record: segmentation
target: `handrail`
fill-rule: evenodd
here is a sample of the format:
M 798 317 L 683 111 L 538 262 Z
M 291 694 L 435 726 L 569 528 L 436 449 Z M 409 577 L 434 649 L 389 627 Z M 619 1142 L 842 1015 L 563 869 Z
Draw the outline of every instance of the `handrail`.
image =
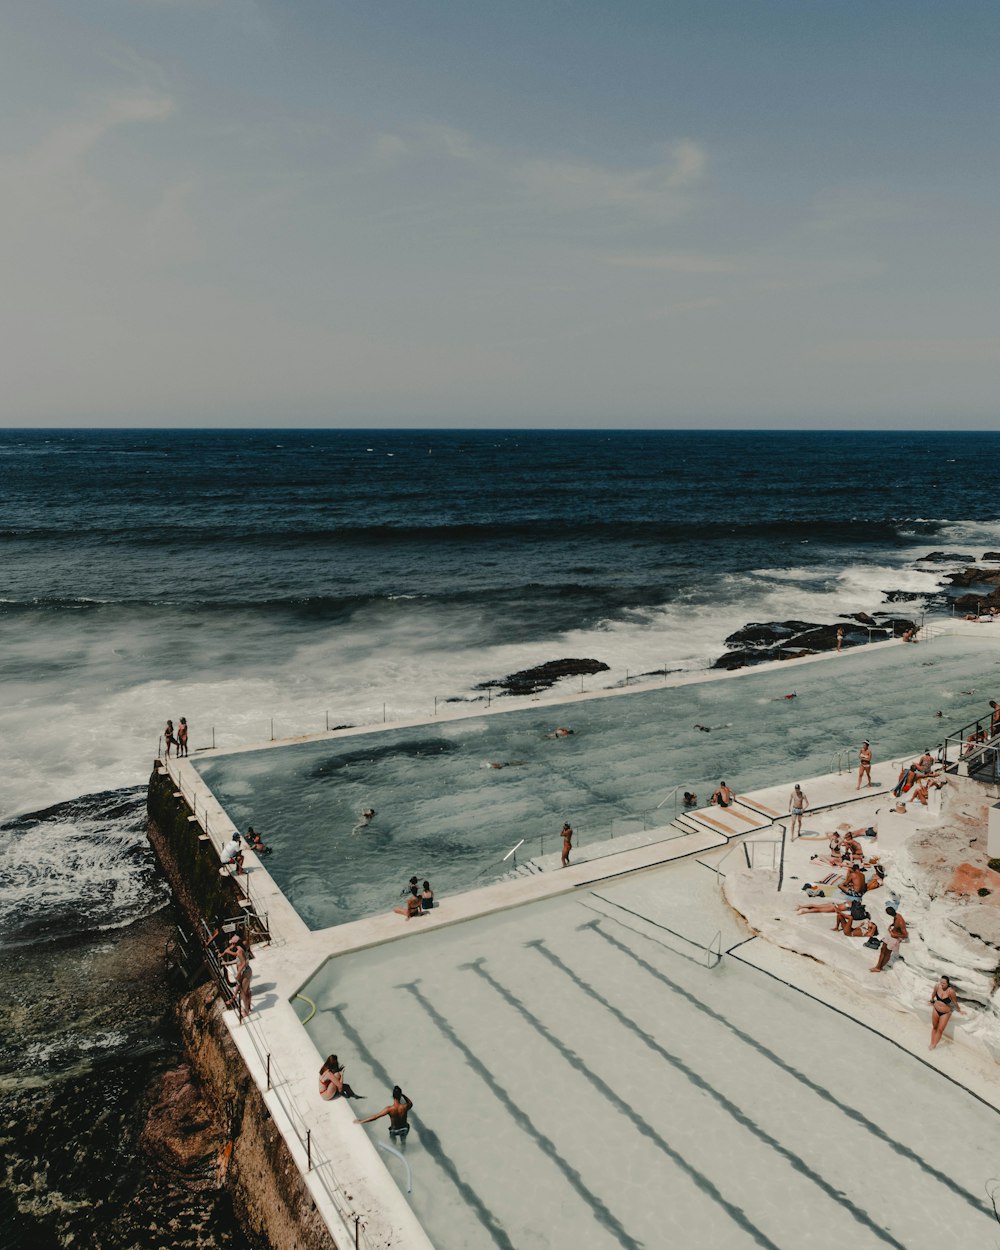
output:
M 312 1136 L 306 1115 L 296 1106 L 290 1093 L 291 1083 L 274 1058 L 259 1017 L 249 1017 L 244 1021 L 243 1036 L 248 1039 L 269 1078 L 268 1092 L 272 1093 L 280 1104 L 299 1143 L 306 1156 L 308 1173 L 314 1174 L 346 1227 L 355 1226 L 355 1245 L 375 1250 L 375 1245 L 367 1235 L 363 1218 L 353 1209 L 348 1195 L 337 1179 L 329 1159 L 316 1161 L 312 1157 Z
M 527 839 L 522 838 L 514 847 L 503 856 L 501 862 L 506 862 L 511 856 L 515 856 L 514 862 L 516 867 L 516 852 L 524 843 Z

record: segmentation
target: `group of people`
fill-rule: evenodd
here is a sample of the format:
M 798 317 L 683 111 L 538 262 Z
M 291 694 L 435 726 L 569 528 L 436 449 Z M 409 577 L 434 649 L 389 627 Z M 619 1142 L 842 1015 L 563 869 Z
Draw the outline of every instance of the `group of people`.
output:
M 397 1084 L 392 1091 L 392 1102 L 371 1116 L 355 1119 L 354 1123 L 368 1123 L 389 1116 L 389 1138 L 404 1140 L 409 1132 L 408 1115 L 414 1104 Z M 361 1099 L 366 1096 L 356 1093 L 344 1079 L 345 1068 L 340 1063 L 336 1054 L 330 1054 L 319 1070 L 319 1095 L 325 1101 L 331 1101 L 342 1097 L 348 1099 Z
M 434 906 L 434 896 L 433 891 L 428 880 L 424 880 L 421 889 L 416 876 L 411 876 L 406 888 L 402 892 L 405 900 L 404 904 L 393 909 L 395 913 L 402 915 L 408 920 L 432 910 Z
M 244 866 L 244 845 L 260 856 L 271 854 L 272 848 L 265 844 L 260 833 L 251 824 L 248 828 L 245 840 L 238 831 L 234 831 L 230 840 L 224 844 L 220 851 L 220 856 L 222 864 L 227 867 L 231 867 L 236 875 L 247 875 Z
M 169 757 L 174 747 L 176 757 L 185 757 L 189 754 L 188 747 L 189 730 L 186 718 L 182 716 L 179 720 L 176 731 L 172 720 L 168 719 L 163 732 L 164 748 L 164 754 Z

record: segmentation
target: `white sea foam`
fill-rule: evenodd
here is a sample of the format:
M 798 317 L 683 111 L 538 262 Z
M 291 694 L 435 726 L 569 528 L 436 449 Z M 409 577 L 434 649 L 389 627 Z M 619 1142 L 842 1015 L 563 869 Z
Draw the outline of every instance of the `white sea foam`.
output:
M 0 709 L 0 737 L 8 744 L 0 784 L 0 814 L 27 812 L 80 795 L 144 782 L 151 768 L 164 720 L 188 717 L 193 751 L 213 744 L 226 748 L 265 740 L 276 737 L 318 732 L 327 724 L 365 724 L 433 715 L 450 698 L 486 701 L 477 684 L 566 656 L 594 658 L 610 665 L 608 673 L 562 680 L 541 699 L 621 684 L 626 678 L 666 668 L 704 669 L 724 650 L 724 638 L 749 622 L 794 619 L 828 622 L 842 613 L 883 609 L 882 592 L 896 588 L 923 595 L 936 589 L 941 570 L 912 568 L 912 556 L 902 565 L 891 562 L 764 568 L 725 574 L 707 591 L 690 591 L 671 602 L 626 610 L 585 628 L 574 628 L 571 608 L 553 612 L 553 630 L 522 642 L 483 643 L 497 628 L 484 628 L 484 611 L 467 603 L 434 607 L 422 599 L 370 605 L 336 628 L 322 623 L 284 626 L 271 614 L 233 616 L 164 610 L 159 620 L 111 627 L 105 614 L 100 620 L 53 613 L 27 630 L 16 618 L 0 619 L 0 639 L 6 672 L 6 698 Z M 920 613 L 920 600 L 891 607 L 902 615 Z M 504 696 L 505 706 L 525 701 Z

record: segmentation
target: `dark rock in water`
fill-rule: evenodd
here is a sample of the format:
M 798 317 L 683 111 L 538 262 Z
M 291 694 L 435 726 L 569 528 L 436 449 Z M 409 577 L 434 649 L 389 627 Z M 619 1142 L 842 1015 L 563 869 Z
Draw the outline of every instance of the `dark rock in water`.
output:
M 805 631 L 823 627 L 814 623 L 793 620 L 785 622 L 751 623 L 725 638 L 725 644 L 730 647 L 757 646 L 779 643 Z
M 819 624 L 799 621 L 752 623 L 727 637 L 726 644 L 731 650 L 714 660 L 712 668 L 731 670 L 768 661 L 798 658 L 836 649 L 839 629 L 844 629 L 842 648 L 857 646 L 870 641 L 881 641 L 915 626 L 913 621 L 881 613 L 879 621 L 865 612 L 850 614 L 845 620 L 859 622 L 855 625 L 839 623 Z
M 975 562 L 975 556 L 967 554 L 934 551 L 922 557 L 918 558 L 918 562 L 955 563 L 971 563 Z
M 973 566 L 947 574 L 947 579 L 952 586 L 967 587 L 979 585 L 1000 585 L 1000 570 L 985 569 L 980 566 Z
M 993 551 L 983 553 L 982 560 L 985 562 L 1000 562 L 1000 552 L 991 552 Z
M 523 695 L 536 693 L 552 686 L 557 681 L 565 677 L 609 671 L 609 665 L 593 659 L 578 659 L 568 658 L 549 662 L 509 675 L 504 678 L 478 684 L 474 689 L 481 690 L 495 689 L 510 695 Z
M 953 601 L 955 608 L 962 612 L 970 612 L 978 614 L 981 609 L 987 610 L 992 607 L 1000 605 L 1000 589 L 984 594 L 968 594 L 960 596 Z
M 899 590 L 883 591 L 884 599 L 888 603 L 904 602 L 927 598 L 925 592 L 914 592 Z

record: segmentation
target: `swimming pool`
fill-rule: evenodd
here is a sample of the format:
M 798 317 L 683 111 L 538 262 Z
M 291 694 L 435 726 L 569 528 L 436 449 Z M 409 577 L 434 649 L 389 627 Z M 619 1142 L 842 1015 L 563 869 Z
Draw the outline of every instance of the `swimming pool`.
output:
M 1000 1116 L 889 1042 L 728 955 L 715 969 L 705 951 L 718 929 L 726 946 L 740 938 L 740 923 L 719 900 L 713 872 L 690 861 L 621 881 L 330 960 L 304 989 L 319 1008 L 307 1027 L 320 1054 L 337 1051 L 368 1112 L 380 1109 L 397 1081 L 415 1102 L 412 1132 L 402 1148 L 413 1172 L 413 1209 L 439 1250 L 657 1247 L 889 1247 L 910 1250 L 993 1244 L 998 1233 L 984 1189 L 1000 1149 Z M 362 1130 L 387 1143 L 384 1120 Z M 386 1164 L 402 1185 L 403 1165 L 389 1157 Z
M 307 924 L 315 930 L 391 908 L 410 874 L 431 880 L 439 897 L 483 884 L 503 872 L 502 856 L 524 837 L 521 855 L 555 852 L 563 820 L 573 823 L 580 858 L 606 839 L 644 822 L 666 829 L 675 811 L 674 787 L 695 789 L 704 803 L 721 777 L 741 791 L 784 777 L 828 773 L 835 752 L 870 737 L 877 761 L 938 740 L 945 730 L 979 713 L 993 689 L 975 689 L 996 672 L 995 647 L 975 639 L 941 638 L 918 647 L 874 647 L 819 662 L 564 704 L 540 704 L 532 708 L 197 760 L 195 765 L 237 826 L 261 828 L 274 849 L 266 868 Z M 371 824 L 357 827 L 362 808 L 377 809 Z M 568 738 L 550 736 L 560 724 L 574 729 Z

